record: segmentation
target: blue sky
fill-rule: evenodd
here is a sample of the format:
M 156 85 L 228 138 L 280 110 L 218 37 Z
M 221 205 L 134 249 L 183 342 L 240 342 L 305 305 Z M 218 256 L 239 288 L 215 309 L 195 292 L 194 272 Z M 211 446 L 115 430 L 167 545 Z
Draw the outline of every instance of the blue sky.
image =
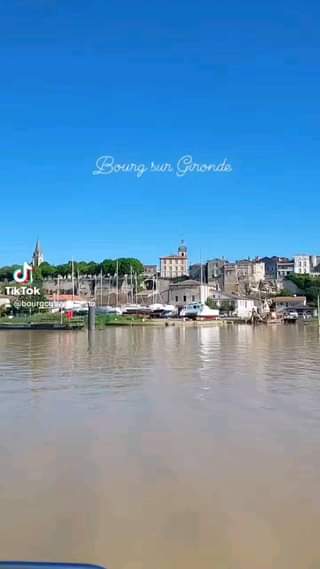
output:
M 119 256 L 135 256 L 147 263 L 156 262 L 159 256 L 174 251 L 182 237 L 189 247 L 192 261 L 216 256 L 234 258 L 269 254 L 290 255 L 300 252 L 320 253 L 318 237 L 319 187 L 320 43 L 318 2 L 234 1 L 227 2 L 164 0 L 160 2 L 100 0 L 59 2 L 55 0 L 12 0 L 3 4 L 0 26 L 1 100 L 1 188 L 0 265 L 28 260 L 37 237 L 41 239 L 47 259 L 55 264 L 70 259 L 101 259 Z M 233 167 L 232 173 L 191 174 L 180 178 L 173 174 L 147 173 L 140 179 L 129 173 L 92 176 L 98 156 L 112 155 L 118 163 L 175 162 L 187 153 L 198 163 L 218 163 L 226 157 Z

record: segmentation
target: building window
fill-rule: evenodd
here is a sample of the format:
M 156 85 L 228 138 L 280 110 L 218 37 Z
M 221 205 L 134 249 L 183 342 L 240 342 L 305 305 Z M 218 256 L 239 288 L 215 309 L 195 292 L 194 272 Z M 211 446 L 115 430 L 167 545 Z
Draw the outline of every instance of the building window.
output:
M 186 302 L 187 301 L 187 297 L 185 296 L 183 296 L 183 301 Z
M 178 302 L 178 296 L 175 296 L 175 301 Z
M 195 299 L 195 296 L 193 294 L 192 296 L 192 300 L 194 303 Z

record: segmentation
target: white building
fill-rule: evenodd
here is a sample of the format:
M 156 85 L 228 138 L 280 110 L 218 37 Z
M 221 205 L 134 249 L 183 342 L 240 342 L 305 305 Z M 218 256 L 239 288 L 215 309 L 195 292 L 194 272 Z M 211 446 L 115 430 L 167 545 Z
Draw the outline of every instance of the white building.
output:
M 317 272 L 318 266 L 320 262 L 320 257 L 316 255 L 307 255 L 296 255 L 294 258 L 294 272 L 298 274 L 309 274 Z
M 193 280 L 185 280 L 185 281 L 174 283 L 170 283 L 169 286 L 168 303 L 178 307 L 181 307 L 194 302 L 198 302 L 205 303 L 210 294 L 211 290 L 209 286 Z
M 187 248 L 182 241 L 178 249 L 178 255 L 171 255 L 163 257 L 160 257 L 160 277 L 163 278 L 171 279 L 183 276 L 188 276 L 189 272 L 188 261 Z
M 297 255 L 295 256 L 294 257 L 294 272 L 300 274 L 309 274 L 311 269 L 310 255 Z
M 243 297 L 243 298 L 239 297 L 234 299 L 235 307 L 234 314 L 239 318 L 249 318 L 252 316 L 252 312 L 257 310 L 257 305 L 255 300 Z
M 211 298 L 216 301 L 217 306 L 220 308 L 223 303 L 230 303 L 231 307 L 233 305 L 232 311 L 233 315 L 237 317 L 246 319 L 252 316 L 253 311 L 257 312 L 259 307 L 261 308 L 261 302 L 256 299 L 238 295 L 232 295 L 221 292 L 213 291 L 215 292 L 211 292 Z M 264 312 L 266 308 L 263 306 Z

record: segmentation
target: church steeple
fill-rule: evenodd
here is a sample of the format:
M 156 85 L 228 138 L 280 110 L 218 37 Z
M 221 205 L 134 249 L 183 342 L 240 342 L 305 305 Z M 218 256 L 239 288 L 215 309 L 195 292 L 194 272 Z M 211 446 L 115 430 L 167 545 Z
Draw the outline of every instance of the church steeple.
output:
M 44 261 L 44 257 L 42 249 L 38 238 L 36 244 L 32 259 L 32 264 L 34 268 L 39 267 Z
M 184 240 L 181 240 L 181 243 L 178 249 L 178 255 L 183 257 L 187 257 L 187 248 L 184 243 Z

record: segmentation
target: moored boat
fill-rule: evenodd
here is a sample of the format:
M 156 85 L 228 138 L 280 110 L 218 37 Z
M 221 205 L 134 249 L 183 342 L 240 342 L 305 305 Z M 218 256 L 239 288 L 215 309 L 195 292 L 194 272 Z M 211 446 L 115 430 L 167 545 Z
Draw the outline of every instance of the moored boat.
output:
M 187 305 L 182 309 L 180 313 L 180 317 L 184 317 L 193 319 L 198 320 L 215 320 L 219 318 L 219 310 L 211 308 L 204 303 L 196 302 Z

